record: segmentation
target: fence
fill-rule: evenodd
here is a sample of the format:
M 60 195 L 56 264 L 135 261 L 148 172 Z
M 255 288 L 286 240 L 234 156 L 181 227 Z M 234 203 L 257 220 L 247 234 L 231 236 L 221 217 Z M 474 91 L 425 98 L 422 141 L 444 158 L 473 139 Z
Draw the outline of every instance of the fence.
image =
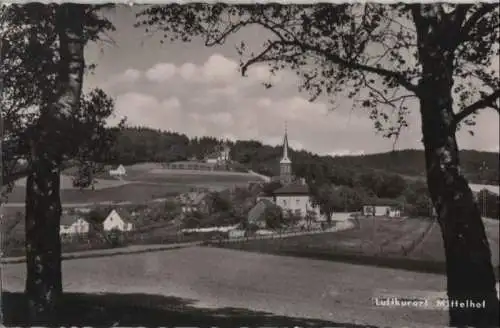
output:
M 346 230 L 355 227 L 354 223 L 349 221 L 345 221 L 337 223 L 334 227 L 327 229 L 303 230 L 299 229 L 288 230 L 287 232 L 278 232 L 270 234 L 262 235 L 257 235 L 241 237 L 231 238 L 227 238 L 215 240 L 209 240 L 205 242 L 208 244 L 218 244 L 220 245 L 230 243 L 239 243 L 254 240 L 277 239 L 287 238 L 292 237 L 319 234 L 330 232 L 336 232 Z

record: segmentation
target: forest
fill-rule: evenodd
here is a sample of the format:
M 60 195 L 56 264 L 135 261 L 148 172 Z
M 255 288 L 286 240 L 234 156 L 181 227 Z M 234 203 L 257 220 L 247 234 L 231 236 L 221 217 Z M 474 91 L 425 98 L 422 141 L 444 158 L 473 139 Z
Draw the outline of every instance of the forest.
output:
M 239 140 L 234 142 L 219 139 L 212 137 L 190 138 L 182 133 L 156 130 L 144 127 L 126 127 L 120 131 L 115 146 L 113 160 L 110 164 L 122 164 L 126 165 L 143 162 L 169 162 L 185 160 L 194 158 L 201 159 L 217 150 L 218 146 L 227 141 L 231 148 L 231 159 L 259 173 L 270 176 L 279 175 L 279 160 L 282 151 L 280 146 L 270 146 L 254 140 Z M 302 150 L 291 150 L 294 173 L 299 176 L 304 176 L 305 167 L 318 167 L 325 166 L 336 172 L 337 180 L 340 184 L 353 185 L 349 181 L 356 173 L 377 171 L 381 174 L 397 174 L 408 180 L 425 179 L 425 166 L 423 150 L 408 149 L 383 153 L 351 156 L 322 156 Z M 470 183 L 488 184 L 497 185 L 499 181 L 499 162 L 498 153 L 470 150 L 460 150 L 461 167 Z

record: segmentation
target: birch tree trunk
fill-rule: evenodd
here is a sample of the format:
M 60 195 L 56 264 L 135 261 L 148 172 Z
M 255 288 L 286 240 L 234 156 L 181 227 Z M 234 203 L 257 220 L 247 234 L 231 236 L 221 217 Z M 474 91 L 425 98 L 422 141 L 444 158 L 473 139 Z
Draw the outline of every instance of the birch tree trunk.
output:
M 450 326 L 498 327 L 498 299 L 495 287 L 495 278 L 491 258 L 491 252 L 478 206 L 466 180 L 460 170 L 459 151 L 456 139 L 456 125 L 454 120 L 452 91 L 453 83 L 453 47 L 452 43 L 454 36 L 445 29 L 453 23 L 447 20 L 437 11 L 436 6 L 422 6 L 420 16 L 415 18 L 419 40 L 419 59 L 423 69 L 423 76 L 419 86 L 419 92 L 428 186 L 433 203 L 436 209 L 445 247 L 448 297 L 450 302 L 475 302 L 486 305 L 484 308 L 458 307 L 449 307 Z
M 59 39 L 59 50 L 60 60 L 58 72 L 58 90 L 55 90 L 55 95 L 46 99 L 53 99 L 42 112 L 31 139 L 31 155 L 29 159 L 30 171 L 27 179 L 26 196 L 26 249 L 27 267 L 26 290 L 31 323 L 48 323 L 56 319 L 58 305 L 62 291 L 61 256 L 61 245 L 59 231 L 61 212 L 60 185 L 60 167 L 65 154 L 71 146 L 71 126 L 69 118 L 80 101 L 84 68 L 84 47 L 83 28 L 85 9 L 84 5 L 64 4 L 57 7 L 55 29 Z

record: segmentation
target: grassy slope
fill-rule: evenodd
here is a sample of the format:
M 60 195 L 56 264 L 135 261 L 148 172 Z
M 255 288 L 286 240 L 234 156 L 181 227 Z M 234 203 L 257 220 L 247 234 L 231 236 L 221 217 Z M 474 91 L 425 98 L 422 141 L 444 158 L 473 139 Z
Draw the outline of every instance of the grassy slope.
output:
M 162 170 L 161 165 L 154 163 L 145 163 L 127 166 L 127 176 L 123 179 L 131 183 L 127 184 L 110 178 L 106 173 L 100 175 L 95 191 L 88 189 L 80 190 L 72 187 L 70 175 L 74 173 L 74 168 L 69 168 L 64 171 L 61 195 L 62 203 L 84 203 L 114 201 L 118 202 L 122 201 L 139 202 L 188 191 L 193 187 L 205 187 L 226 188 L 238 185 L 245 185 L 249 182 L 262 181 L 258 177 L 249 174 L 221 173 L 214 174 L 202 172 L 186 173 L 176 171 Z M 9 203 L 23 203 L 25 195 L 25 186 L 21 180 L 9 195 Z

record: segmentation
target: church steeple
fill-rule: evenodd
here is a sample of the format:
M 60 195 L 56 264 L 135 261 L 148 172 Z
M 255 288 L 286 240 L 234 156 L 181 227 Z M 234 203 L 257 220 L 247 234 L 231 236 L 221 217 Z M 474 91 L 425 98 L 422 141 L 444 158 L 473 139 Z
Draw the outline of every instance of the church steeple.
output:
M 288 156 L 288 144 L 287 129 L 287 125 L 285 121 L 285 130 L 283 144 L 283 153 L 282 158 L 280 162 L 282 164 L 291 164 L 291 161 Z
M 287 126 L 285 122 L 285 130 L 283 142 L 283 151 L 282 158 L 280 162 L 280 179 L 283 184 L 288 184 L 292 182 L 292 163 L 289 157 L 288 150 L 288 143 Z

